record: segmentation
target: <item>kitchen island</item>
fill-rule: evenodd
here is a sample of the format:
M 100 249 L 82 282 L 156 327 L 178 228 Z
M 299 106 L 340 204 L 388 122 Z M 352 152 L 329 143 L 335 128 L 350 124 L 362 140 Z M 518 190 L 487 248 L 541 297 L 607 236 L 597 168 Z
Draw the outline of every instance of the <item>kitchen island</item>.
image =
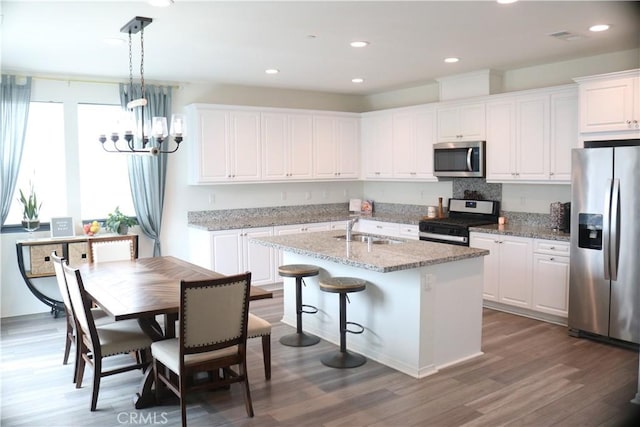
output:
M 335 344 L 339 343 L 339 312 L 337 295 L 319 290 L 318 279 L 327 275 L 332 277 L 345 276 L 361 278 L 369 282 L 365 291 L 348 295 L 351 303 L 347 306 L 347 320 L 361 324 L 366 330 L 360 335 L 349 334 L 347 338 L 348 349 L 419 379 L 432 374 L 444 367 L 481 355 L 483 256 L 488 255 L 488 250 L 428 242 L 396 239 L 362 240 L 354 232 L 354 241 L 346 242 L 343 230 L 257 238 L 251 240 L 259 244 L 284 250 L 284 264 L 314 264 L 321 268 L 320 276 L 305 279 L 306 285 L 303 289 L 303 303 L 318 307 L 318 314 L 304 315 L 304 330 Z M 295 326 L 295 292 L 293 284 L 285 283 L 283 323 Z

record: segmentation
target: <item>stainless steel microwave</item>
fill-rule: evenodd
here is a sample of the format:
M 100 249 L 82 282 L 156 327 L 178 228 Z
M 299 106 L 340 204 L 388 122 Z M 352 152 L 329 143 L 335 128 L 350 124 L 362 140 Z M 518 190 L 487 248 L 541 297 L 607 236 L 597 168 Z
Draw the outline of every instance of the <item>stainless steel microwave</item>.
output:
M 461 142 L 453 142 L 437 143 L 433 145 L 434 152 L 433 156 L 434 164 L 434 176 L 439 177 L 485 177 L 485 141 L 475 141 Z

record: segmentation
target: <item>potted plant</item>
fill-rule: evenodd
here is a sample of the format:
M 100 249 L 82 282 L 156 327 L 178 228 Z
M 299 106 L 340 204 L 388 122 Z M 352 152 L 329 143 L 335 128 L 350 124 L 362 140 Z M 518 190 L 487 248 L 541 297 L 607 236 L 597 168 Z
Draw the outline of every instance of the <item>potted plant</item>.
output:
M 19 190 L 20 196 L 19 200 L 23 206 L 23 214 L 22 225 L 27 231 L 31 232 L 36 230 L 40 227 L 39 213 L 42 203 L 38 204 L 37 197 L 33 186 L 30 182 L 30 190 L 27 198 L 21 189 Z
M 118 234 L 124 235 L 128 233 L 128 228 L 137 224 L 136 218 L 127 216 L 120 211 L 119 207 L 116 207 L 114 212 L 108 214 L 105 225 L 108 230 Z

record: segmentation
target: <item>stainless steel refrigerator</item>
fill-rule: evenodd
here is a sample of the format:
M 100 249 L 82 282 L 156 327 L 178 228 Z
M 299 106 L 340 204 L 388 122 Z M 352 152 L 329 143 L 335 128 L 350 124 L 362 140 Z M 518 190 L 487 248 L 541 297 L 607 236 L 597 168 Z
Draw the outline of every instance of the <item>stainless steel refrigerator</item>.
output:
M 640 344 L 640 146 L 607 146 L 615 143 L 594 143 L 598 148 L 573 149 L 572 154 L 572 192 L 569 309 L 568 324 L 571 335 L 584 335 Z M 625 143 L 634 144 L 640 141 L 634 140 Z

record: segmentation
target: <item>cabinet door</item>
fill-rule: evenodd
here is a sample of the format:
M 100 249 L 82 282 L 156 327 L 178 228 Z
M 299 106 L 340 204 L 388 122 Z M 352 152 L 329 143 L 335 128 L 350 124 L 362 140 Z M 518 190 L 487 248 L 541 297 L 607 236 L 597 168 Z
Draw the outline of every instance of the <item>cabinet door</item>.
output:
M 533 259 L 533 308 L 539 311 L 564 317 L 568 317 L 569 268 L 569 258 L 561 256 L 554 256 L 542 254 L 534 254 Z
M 459 131 L 462 136 L 462 140 L 470 141 L 485 140 L 486 132 L 485 104 L 470 104 L 468 105 L 464 105 L 459 108 Z
M 504 181 L 509 181 L 515 179 L 516 148 L 515 107 L 515 101 L 511 99 L 506 99 L 493 102 L 487 103 L 487 136 L 486 147 L 487 157 L 486 161 L 487 171 L 486 176 L 487 180 Z
M 393 170 L 392 168 L 393 164 L 392 159 L 393 153 L 392 114 L 383 114 L 385 115 L 365 116 L 362 120 L 361 124 L 362 134 L 362 159 L 363 177 L 366 179 L 391 178 Z
M 532 304 L 532 244 L 531 239 L 501 236 L 499 245 L 500 261 L 500 276 L 499 283 L 500 289 L 499 294 L 500 302 L 523 307 L 530 308 Z
M 416 133 L 415 116 L 412 112 L 399 112 L 393 114 L 393 153 L 392 157 L 393 161 L 393 175 L 397 178 L 413 178 L 416 173 L 415 168 L 416 161 L 415 144 Z
M 231 177 L 234 181 L 253 181 L 260 180 L 261 176 L 260 172 L 261 166 L 260 113 L 256 112 L 248 112 L 234 111 L 230 113 L 230 126 L 231 160 L 232 164 Z
M 439 108 L 437 111 L 437 128 L 438 142 L 458 141 L 461 139 L 461 135 L 459 127 L 458 110 L 456 107 L 448 107 L 446 108 Z
M 190 125 L 194 130 L 194 142 L 189 144 L 191 167 L 190 184 L 199 184 L 224 181 L 228 181 L 229 165 L 228 160 L 230 156 L 228 139 L 229 131 L 229 113 L 222 110 L 209 110 L 190 107 L 188 113 Z
M 416 120 L 415 124 L 416 128 L 415 151 L 415 156 L 413 161 L 415 162 L 415 169 L 418 178 L 436 180 L 433 174 L 433 144 L 435 143 L 436 131 L 436 116 L 435 109 L 420 108 L 416 112 Z
M 359 160 L 360 156 L 359 149 L 359 119 L 338 117 L 335 120 L 336 153 L 337 161 L 336 169 L 338 178 L 346 179 L 347 178 L 358 178 L 359 174 Z
M 589 82 L 580 84 L 580 132 L 594 132 L 628 130 L 633 129 L 633 120 L 639 120 L 638 117 L 633 117 L 635 81 L 633 77 Z
M 551 120 L 550 143 L 550 166 L 549 179 L 553 181 L 570 182 L 571 178 L 571 149 L 579 147 L 578 114 L 578 99 L 577 90 L 570 90 L 559 93 L 555 93 L 551 95 Z
M 243 245 L 243 271 L 251 271 L 252 275 L 252 284 L 261 285 L 274 283 L 274 265 L 275 259 L 274 254 L 275 252 L 273 248 L 268 247 L 251 242 L 250 238 L 268 237 L 273 235 L 273 229 L 270 227 L 262 228 L 250 229 L 242 231 Z
M 494 301 L 499 301 L 500 260 L 498 236 L 494 235 L 478 233 L 470 233 L 470 247 L 489 250 L 490 254 L 484 257 L 484 274 L 483 299 Z
M 263 161 L 263 178 L 266 180 L 277 180 L 284 179 L 288 176 L 287 159 L 288 142 L 287 141 L 287 115 L 276 113 L 263 113 L 261 117 L 261 130 Z
M 212 254 L 211 269 L 219 273 L 226 275 L 238 274 L 244 272 L 242 257 L 243 252 L 241 230 L 227 230 L 211 232 L 211 240 Z
M 516 178 L 520 180 L 547 180 L 549 173 L 548 169 L 549 147 L 549 94 L 517 97 L 516 122 L 517 134 L 516 138 L 517 144 Z
M 318 178 L 327 179 L 332 179 L 336 178 L 336 147 L 334 125 L 334 121 L 332 117 L 322 116 L 313 116 L 313 134 L 314 156 L 314 176 Z
M 313 124 L 311 115 L 298 114 L 288 115 L 287 125 L 288 123 L 288 138 L 287 161 L 288 177 L 298 179 L 311 179 L 313 175 Z

